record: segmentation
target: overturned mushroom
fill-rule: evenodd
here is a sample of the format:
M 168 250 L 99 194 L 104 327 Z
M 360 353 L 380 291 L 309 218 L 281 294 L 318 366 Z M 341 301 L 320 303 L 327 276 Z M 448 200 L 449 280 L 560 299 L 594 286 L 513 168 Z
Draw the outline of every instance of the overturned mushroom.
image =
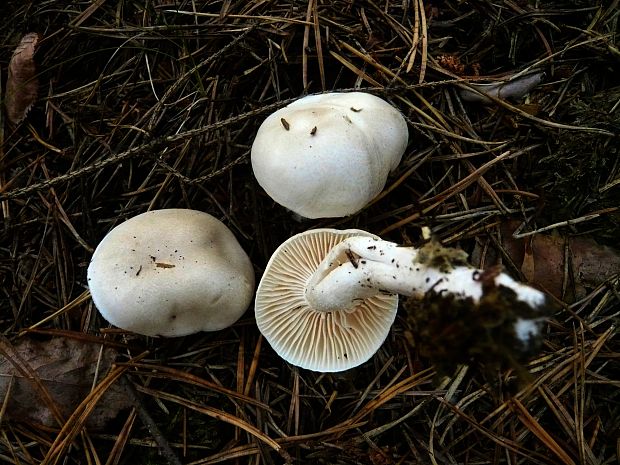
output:
M 277 353 L 292 364 L 316 371 L 329 372 L 342 371 L 361 364 L 370 358 L 385 340 L 394 321 L 398 305 L 398 295 L 377 293 L 372 297 L 361 299 L 346 308 L 331 305 L 329 309 L 317 307 L 307 299 L 307 288 L 325 256 L 342 241 L 355 236 L 376 238 L 362 230 L 349 230 L 315 229 L 292 237 L 281 245 L 274 253 L 268 263 L 257 291 L 255 302 L 255 314 L 258 327 Z
M 304 97 L 273 113 L 261 124 L 251 149 L 251 158 L 254 174 L 261 187 L 279 204 L 306 218 L 339 217 L 353 214 L 360 210 L 383 189 L 390 171 L 398 165 L 407 145 L 408 131 L 405 119 L 398 110 L 380 98 L 370 94 L 359 92 L 346 93 L 329 93 Z
M 185 209 L 162 209 L 148 212 L 135 216 L 111 230 L 96 248 L 88 269 L 88 285 L 95 305 L 107 321 L 121 328 L 145 335 L 180 336 L 202 331 L 214 331 L 230 326 L 241 317 L 251 302 L 254 288 L 254 272 L 251 262 L 230 230 L 221 222 L 207 213 Z
M 542 315 L 542 309 L 549 304 L 542 292 L 517 282 L 498 270 L 485 271 L 472 268 L 466 264 L 464 252 L 445 248 L 432 243 L 418 249 L 384 241 L 364 231 L 350 230 L 316 229 L 294 236 L 279 247 L 270 259 L 257 290 L 255 311 L 258 327 L 277 353 L 293 364 L 318 371 L 340 371 L 359 365 L 371 357 L 384 340 L 395 317 L 398 294 L 420 297 L 429 291 L 459 299 L 471 299 L 475 304 L 491 289 L 500 289 L 509 300 L 527 307 L 536 315 Z M 515 322 L 514 331 L 524 343 L 539 333 L 542 318 L 522 318 Z

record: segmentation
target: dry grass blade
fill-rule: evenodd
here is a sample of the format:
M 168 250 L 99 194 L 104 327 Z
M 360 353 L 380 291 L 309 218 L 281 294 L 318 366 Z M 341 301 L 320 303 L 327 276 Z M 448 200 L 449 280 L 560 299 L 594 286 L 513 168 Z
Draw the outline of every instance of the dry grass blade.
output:
M 169 443 L 162 433 L 159 427 L 143 404 L 139 395 L 133 384 L 124 375 L 121 379 L 121 383 L 124 387 L 128 397 L 130 398 L 136 413 L 138 415 L 153 437 L 157 444 L 161 453 L 170 465 L 181 465 L 180 459 L 177 456 L 172 449 Z
M 321 31 L 319 19 L 320 19 L 318 8 L 318 3 L 316 0 L 312 0 L 312 11 L 314 30 L 315 43 L 319 73 L 321 85 L 321 90 L 326 91 L 327 89 L 326 85 L 325 68 L 322 48 L 322 44 Z
M 403 219 L 398 221 L 383 229 L 380 233 L 382 235 L 394 230 L 407 224 L 420 217 L 424 213 L 428 213 L 451 197 L 457 194 L 470 185 L 478 180 L 490 168 L 497 163 L 514 155 L 509 152 L 505 152 L 478 168 L 472 171 L 469 175 L 453 185 L 446 191 L 441 193 L 430 199 L 425 199 L 424 203 L 432 203 L 426 207 L 421 212 L 417 212 Z
M 4 100 L 7 118 L 12 124 L 18 124 L 24 119 L 37 98 L 39 84 L 36 75 L 36 67 L 34 59 L 34 55 L 40 38 L 38 34 L 34 33 L 29 33 L 23 36 L 19 44 L 16 48 L 9 63 L 8 74 Z
M 0 423 L 4 420 L 7 408 L 9 401 L 11 398 L 14 380 L 14 378 L 11 378 L 8 383 L 6 390 L 6 392 L 2 400 L 2 404 L 0 408 Z
M 307 5 L 306 16 L 306 20 L 307 24 L 304 29 L 304 33 L 302 47 L 302 82 L 304 90 L 308 89 L 309 82 L 308 81 L 308 51 L 309 47 L 310 27 L 311 18 L 313 7 L 314 0 L 309 0 Z
M 486 428 L 479 422 L 469 416 L 452 404 L 446 402 L 445 405 L 461 418 L 468 422 L 468 423 L 474 430 L 479 432 L 499 446 L 504 450 L 510 451 L 526 457 L 529 463 L 545 464 L 544 455 L 535 453 L 525 448 L 517 441 L 506 438 L 496 433 L 492 429 Z
M 156 152 L 166 145 L 194 137 L 200 136 L 210 132 L 245 120 L 266 112 L 272 111 L 288 103 L 287 100 L 263 107 L 257 111 L 251 111 L 222 120 L 204 127 L 181 132 L 170 136 L 157 138 L 137 147 L 110 156 L 102 160 L 56 177 L 22 188 L 7 192 L 0 191 L 0 200 L 15 198 L 20 197 L 52 187 L 63 182 L 67 182 L 102 169 L 110 165 L 117 164 L 127 159 L 148 153 L 152 153 Z M 8 187 L 9 183 L 2 187 L 4 188 Z
M 423 0 L 414 1 L 415 16 L 414 35 L 413 33 L 412 49 L 410 53 L 410 57 L 408 61 L 406 71 L 410 72 L 413 66 L 418 45 L 421 37 L 421 61 L 419 77 L 419 81 L 420 83 L 424 82 L 428 60 L 428 38 L 427 21 L 425 7 Z
M 339 62 L 351 71 L 356 74 L 359 79 L 368 82 L 371 86 L 381 87 L 381 83 L 373 78 L 362 70 L 353 64 L 343 56 L 335 52 L 330 50 L 330 54 Z
M 26 331 L 31 331 L 52 320 L 71 310 L 76 308 L 80 305 L 84 303 L 90 296 L 90 292 L 87 290 L 78 296 L 69 303 L 50 315 L 38 322 L 30 326 Z
M 575 462 L 555 440 L 550 433 L 545 430 L 540 424 L 529 412 L 518 399 L 514 399 L 508 404 L 513 408 L 521 422 L 526 426 L 526 428 L 542 441 L 548 449 L 552 452 L 566 465 L 575 465 Z
M 161 391 L 158 391 L 143 387 L 137 387 L 138 391 L 145 393 L 154 397 L 176 403 L 180 405 L 242 429 L 271 447 L 278 452 L 286 459 L 288 454 L 287 454 L 278 443 L 264 434 L 254 426 L 224 411 L 198 404 L 181 397 Z
M 363 426 L 366 423 L 364 422 L 333 427 L 317 433 L 276 439 L 276 442 L 283 447 L 292 446 L 296 444 L 303 444 L 328 436 L 337 435 Z M 253 444 L 249 444 L 228 449 L 220 453 L 215 454 L 206 458 L 191 463 L 188 465 L 204 465 L 220 463 L 239 458 L 259 454 L 260 450 L 259 446 Z
M 44 459 L 40 465 L 54 465 L 62 460 L 67 449 L 82 430 L 91 412 L 109 387 L 119 379 L 127 369 L 126 367 L 116 367 L 108 373 L 96 387 L 81 403 L 67 420 L 53 442 Z
M 9 340 L 4 336 L 0 336 L 0 351 L 7 359 L 25 379 L 32 383 L 38 393 L 40 394 L 41 398 L 60 426 L 64 423 L 64 418 L 58 406 L 48 390 L 36 372 L 27 362 L 15 349 Z
M 167 379 L 188 383 L 210 390 L 220 393 L 235 399 L 258 407 L 268 411 L 270 410 L 269 406 L 241 392 L 225 388 L 209 381 L 181 370 L 166 366 L 157 366 L 135 362 L 131 362 L 128 366 L 139 369 L 145 369 L 144 374 L 153 377 L 164 377 Z
M 429 382 L 435 374 L 432 369 L 426 369 L 393 385 L 388 387 L 381 392 L 373 399 L 367 403 L 356 413 L 345 422 L 343 424 L 347 424 L 358 423 L 365 417 L 372 414 L 378 408 L 391 400 L 395 397 L 411 389 L 416 386 Z
M 105 463 L 105 465 L 118 465 L 121 459 L 124 450 L 130 437 L 131 431 L 133 427 L 137 414 L 135 409 L 133 409 L 128 416 L 111 450 Z

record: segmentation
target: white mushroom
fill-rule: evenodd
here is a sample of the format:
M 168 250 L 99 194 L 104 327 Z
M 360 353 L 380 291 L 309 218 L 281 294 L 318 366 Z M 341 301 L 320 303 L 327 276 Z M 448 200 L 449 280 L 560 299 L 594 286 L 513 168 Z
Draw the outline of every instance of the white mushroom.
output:
M 127 220 L 110 231 L 96 248 L 88 268 L 88 285 L 95 305 L 107 321 L 123 329 L 150 336 L 180 336 L 202 331 L 214 331 L 230 326 L 241 317 L 251 302 L 254 288 L 254 272 L 251 262 L 230 230 L 221 222 L 207 213 L 185 209 L 164 209 L 144 213 Z
M 408 131 L 405 119 L 398 110 L 380 98 L 363 92 L 329 93 L 304 97 L 273 113 L 263 122 L 258 131 L 251 150 L 251 158 L 254 174 L 261 187 L 278 203 L 306 218 L 340 217 L 355 213 L 361 209 L 383 189 L 390 171 L 397 167 L 406 148 L 408 139 Z
M 504 273 L 474 269 L 466 264 L 464 252 L 430 243 L 421 248 L 403 247 L 358 230 L 317 229 L 308 231 L 288 240 L 273 254 L 259 285 L 256 298 L 256 317 L 259 328 L 276 352 L 293 364 L 319 371 L 339 371 L 356 366 L 368 359 L 385 339 L 396 310 L 397 294 L 420 297 L 429 291 L 459 299 L 471 299 L 475 304 L 492 289 L 500 289 L 509 295 L 509 299 L 530 309 L 542 318 L 522 319 L 516 322 L 514 330 L 518 338 L 525 344 L 540 331 L 544 307 L 548 305 L 545 295 L 536 289 L 517 282 Z M 367 309 L 377 298 L 383 307 L 366 314 Z M 345 352 L 348 360 L 341 360 Z M 352 349 L 350 340 L 355 341 Z
M 355 304 L 343 309 L 332 307 L 328 310 L 313 306 L 306 296 L 307 286 L 324 258 L 335 246 L 348 238 L 359 235 L 372 239 L 376 237 L 359 230 L 314 229 L 294 236 L 282 244 L 273 254 L 267 265 L 257 291 L 255 302 L 255 314 L 258 328 L 279 355 L 292 364 L 316 371 L 327 372 L 341 371 L 357 366 L 366 361 L 376 352 L 387 336 L 395 318 L 398 305 L 398 296 L 378 294 L 366 299 L 361 299 Z

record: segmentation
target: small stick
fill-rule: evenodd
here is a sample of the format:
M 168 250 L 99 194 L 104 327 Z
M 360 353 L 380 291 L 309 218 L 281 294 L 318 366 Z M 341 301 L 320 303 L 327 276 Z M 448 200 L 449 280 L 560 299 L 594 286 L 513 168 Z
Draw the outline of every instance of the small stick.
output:
M 124 387 L 138 415 L 143 423 L 147 428 L 159 447 L 162 454 L 168 462 L 173 465 L 182 465 L 181 461 L 175 453 L 157 425 L 144 406 L 144 404 L 140 395 L 135 388 L 131 380 L 129 380 L 125 375 L 120 378 L 120 382 Z

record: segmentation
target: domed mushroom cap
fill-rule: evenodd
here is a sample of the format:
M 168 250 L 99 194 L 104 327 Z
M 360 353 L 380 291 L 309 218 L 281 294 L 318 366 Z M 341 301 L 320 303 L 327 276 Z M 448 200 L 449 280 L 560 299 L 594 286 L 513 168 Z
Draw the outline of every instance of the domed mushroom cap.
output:
M 311 307 L 305 296 L 306 286 L 323 259 L 334 246 L 348 237 L 359 236 L 377 237 L 364 231 L 355 230 L 315 229 L 294 236 L 282 244 L 274 253 L 268 263 L 257 290 L 255 301 L 255 314 L 258 328 L 276 352 L 289 363 L 308 369 L 323 372 L 333 372 L 346 370 L 364 363 L 374 354 L 385 340 L 394 321 L 398 305 L 398 295 L 379 295 L 362 300 L 354 308 L 338 311 L 323 312 Z
M 106 320 L 115 326 L 144 335 L 180 336 L 202 331 L 214 331 L 230 326 L 241 317 L 251 302 L 254 288 L 254 272 L 250 260 L 230 230 L 221 222 L 207 213 L 185 209 L 162 209 L 137 215 L 112 229 L 96 248 L 88 268 L 88 285 L 95 305 Z
M 275 201 L 296 213 L 306 218 L 340 217 L 352 214 L 360 210 L 382 190 L 390 171 L 396 168 L 407 146 L 408 131 L 405 119 L 399 111 L 381 98 L 362 92 L 330 93 L 304 97 L 273 113 L 263 122 L 258 131 L 251 150 L 251 158 L 254 174 L 259 184 Z

